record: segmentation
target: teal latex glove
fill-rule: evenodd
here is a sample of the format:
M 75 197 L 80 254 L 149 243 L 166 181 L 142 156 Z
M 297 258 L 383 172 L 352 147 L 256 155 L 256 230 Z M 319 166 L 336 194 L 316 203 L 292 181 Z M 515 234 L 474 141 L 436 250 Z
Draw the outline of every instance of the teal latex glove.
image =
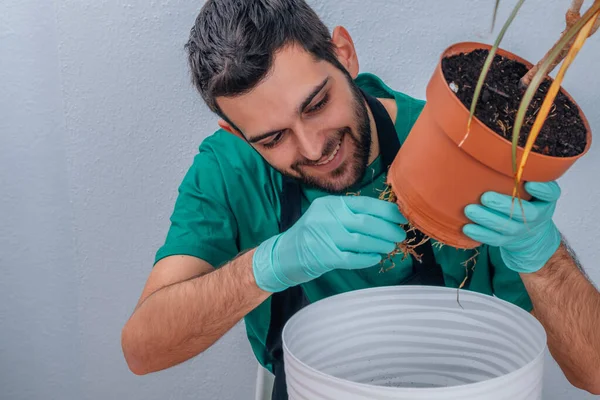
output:
M 484 193 L 481 199 L 482 205 L 470 205 L 465 208 L 465 215 L 476 224 L 464 225 L 463 232 L 472 239 L 491 246 L 499 247 L 502 258 L 506 265 L 512 270 L 523 273 L 533 273 L 543 267 L 559 247 L 561 240 L 560 232 L 552 221 L 554 210 L 561 193 L 559 186 L 556 182 L 541 183 L 537 182 L 526 182 L 525 189 L 533 198 L 529 201 L 522 201 L 523 212 L 516 198 L 511 219 L 510 217 L 512 198 L 508 196 L 493 192 Z M 525 223 L 523 219 L 523 213 L 525 217 Z
M 312 280 L 334 269 L 360 269 L 372 266 L 380 262 L 383 255 L 394 251 L 397 242 L 405 241 L 406 233 L 399 225 L 407 222 L 394 203 L 363 196 L 325 196 L 314 201 L 300 219 L 286 231 L 267 240 L 257 247 L 253 256 L 253 272 L 258 286 L 266 291 L 275 292 Z

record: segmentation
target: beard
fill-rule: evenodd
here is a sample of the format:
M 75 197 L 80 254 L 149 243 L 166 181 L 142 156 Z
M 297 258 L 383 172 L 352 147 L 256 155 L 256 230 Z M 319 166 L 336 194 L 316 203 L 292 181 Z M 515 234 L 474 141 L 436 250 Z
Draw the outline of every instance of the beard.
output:
M 289 172 L 279 171 L 284 175 L 308 187 L 320 190 L 330 194 L 342 194 L 361 180 L 367 167 L 371 146 L 371 130 L 369 117 L 362 93 L 357 85 L 351 78 L 347 77 L 352 92 L 354 113 L 356 125 L 356 132 L 349 126 L 338 129 L 335 136 L 328 140 L 324 148 L 323 155 L 331 154 L 340 142 L 346 138 L 354 146 L 349 146 L 353 150 L 344 163 L 329 173 L 327 177 L 318 177 L 307 174 L 303 171 L 302 166 L 307 165 L 314 165 L 314 162 L 304 160 L 295 162 L 291 167 L 295 174 Z M 346 182 L 338 180 L 347 175 Z

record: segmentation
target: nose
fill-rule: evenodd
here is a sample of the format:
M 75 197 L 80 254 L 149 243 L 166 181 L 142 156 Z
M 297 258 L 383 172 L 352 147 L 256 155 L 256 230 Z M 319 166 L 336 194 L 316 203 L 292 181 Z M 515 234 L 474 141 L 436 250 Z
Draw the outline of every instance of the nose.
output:
M 318 129 L 312 129 L 302 126 L 295 128 L 296 136 L 299 152 L 306 158 L 312 161 L 318 161 L 322 157 L 325 143 L 325 137 L 320 133 Z

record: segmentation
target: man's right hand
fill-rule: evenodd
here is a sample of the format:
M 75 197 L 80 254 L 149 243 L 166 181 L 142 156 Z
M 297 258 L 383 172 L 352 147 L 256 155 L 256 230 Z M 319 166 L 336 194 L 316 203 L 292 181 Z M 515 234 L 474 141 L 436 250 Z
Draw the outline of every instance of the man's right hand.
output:
M 258 246 L 253 256 L 253 272 L 258 287 L 269 292 L 278 292 L 290 287 L 312 280 L 334 269 L 360 269 L 372 266 L 381 261 L 383 254 L 388 254 L 395 249 L 396 244 L 405 240 L 407 233 L 398 225 L 408 223 L 395 203 L 364 196 L 327 196 L 315 200 L 301 218 L 288 230 L 267 240 Z

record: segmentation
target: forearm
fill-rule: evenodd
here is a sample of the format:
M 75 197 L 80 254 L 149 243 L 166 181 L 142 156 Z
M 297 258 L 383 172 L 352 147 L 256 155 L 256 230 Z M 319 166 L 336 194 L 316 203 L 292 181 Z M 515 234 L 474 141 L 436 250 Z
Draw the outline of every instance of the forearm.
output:
M 521 275 L 534 307 L 533 313 L 545 327 L 548 337 L 548 347 L 553 356 L 569 380 L 573 385 L 596 394 L 600 394 L 600 333 L 600 294 L 586 278 L 563 243 L 545 266 L 537 272 Z
M 124 353 L 131 370 L 138 375 L 160 370 L 173 366 L 193 357 L 207 349 L 248 313 L 267 299 L 270 294 L 260 289 L 256 284 L 252 271 L 252 251 L 246 253 L 211 273 L 166 287 L 149 296 L 137 309 L 131 317 L 124 329 L 122 339 Z

